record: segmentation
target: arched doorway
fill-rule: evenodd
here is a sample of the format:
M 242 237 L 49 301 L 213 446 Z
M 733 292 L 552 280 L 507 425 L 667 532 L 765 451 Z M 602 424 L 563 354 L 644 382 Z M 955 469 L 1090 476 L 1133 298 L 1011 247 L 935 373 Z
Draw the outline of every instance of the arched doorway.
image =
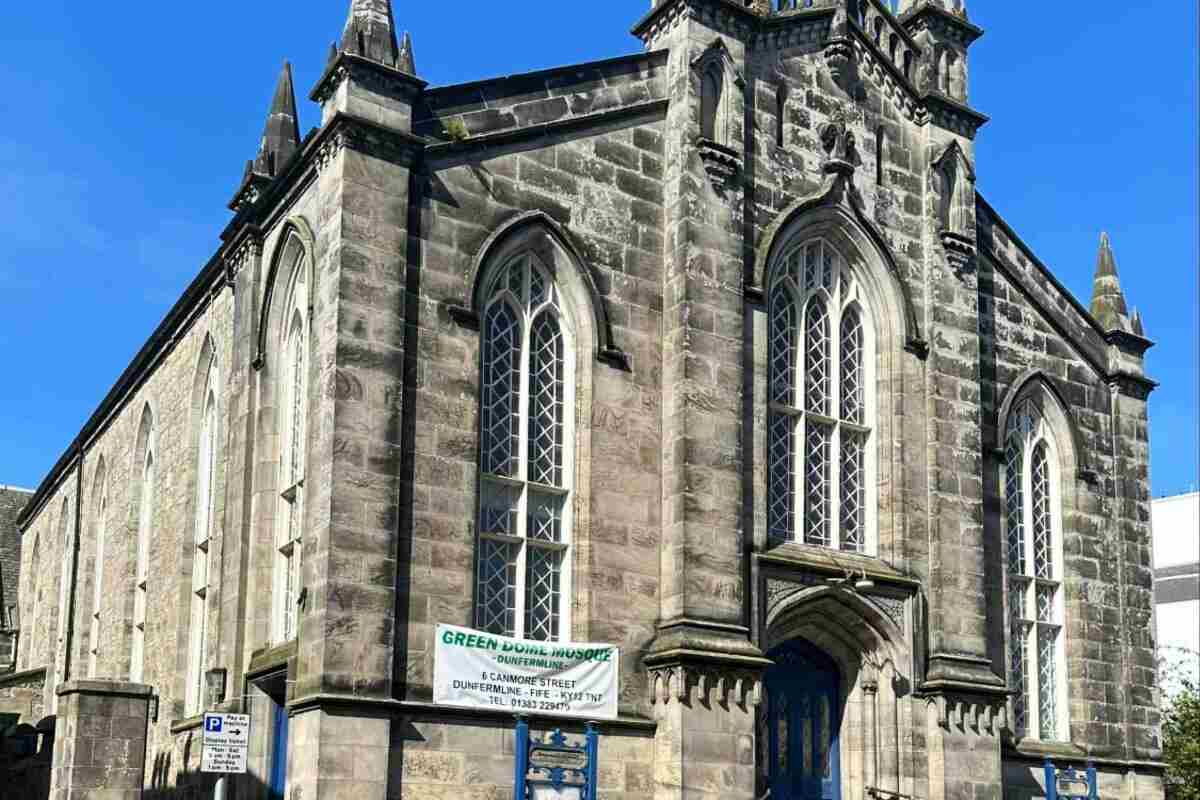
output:
M 841 725 L 841 674 L 832 659 L 807 641 L 797 638 L 772 650 L 768 655 L 774 663 L 765 673 L 766 701 L 763 705 L 760 723 L 760 790 L 770 789 L 770 800 L 841 800 L 839 733 Z

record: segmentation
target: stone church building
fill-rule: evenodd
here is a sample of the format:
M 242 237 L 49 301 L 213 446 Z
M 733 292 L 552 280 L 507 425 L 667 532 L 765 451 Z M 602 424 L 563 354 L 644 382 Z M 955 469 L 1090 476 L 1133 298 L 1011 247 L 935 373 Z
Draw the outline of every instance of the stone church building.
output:
M 620 718 L 600 724 L 600 799 L 991 800 L 1043 797 L 1043 764 L 1097 767 L 1101 798 L 1162 797 L 1153 629 L 1145 332 L 1126 307 L 1108 238 L 1102 239 L 1091 308 L 1080 305 L 978 191 L 974 143 L 988 120 L 968 98 L 969 52 L 982 35 L 959 0 L 660 0 L 633 27 L 644 53 L 455 86 L 428 86 L 391 0 L 351 0 L 347 24 L 310 96 L 321 108 L 321 126 L 301 137 L 290 69 L 284 65 L 257 154 L 247 165 L 220 244 L 22 511 L 17 672 L 0 680 L 0 701 L 23 688 L 29 725 L 54 742 L 49 787 L 53 798 L 210 798 L 214 778 L 199 771 L 202 711 L 243 711 L 252 717 L 249 773 L 226 786 L 233 800 L 500 800 L 513 795 L 513 717 L 433 705 L 433 628 L 443 622 L 536 640 L 619 644 Z

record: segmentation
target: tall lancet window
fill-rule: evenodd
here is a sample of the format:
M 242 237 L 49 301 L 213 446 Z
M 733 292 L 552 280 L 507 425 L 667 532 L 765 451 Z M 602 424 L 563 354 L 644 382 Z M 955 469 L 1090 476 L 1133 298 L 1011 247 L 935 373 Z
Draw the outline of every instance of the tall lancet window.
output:
M 1012 682 L 1019 693 L 1014 698 L 1015 723 L 1018 735 L 1048 741 L 1067 740 L 1066 692 L 1067 686 L 1063 640 L 1064 614 L 1060 496 L 1057 451 L 1048 424 L 1029 400 L 1016 407 L 1008 427 L 1005 449 L 1005 510 L 1007 537 L 1010 667 Z
M 492 279 L 482 320 L 481 423 L 476 626 L 492 633 L 550 642 L 567 638 L 570 589 L 568 550 L 571 540 L 571 508 L 573 464 L 574 353 L 570 326 L 553 279 L 533 254 L 514 257 Z
M 196 493 L 193 534 L 190 625 L 189 630 L 187 680 L 185 699 L 186 712 L 189 716 L 200 713 L 203 704 L 204 661 L 208 638 L 208 604 L 210 544 L 213 531 L 216 475 L 218 418 L 216 394 L 218 387 L 216 360 L 212 357 L 205 382 L 197 442 Z
M 285 642 L 295 638 L 297 630 L 297 603 L 299 588 L 304 517 L 304 483 L 306 455 L 308 346 L 307 320 L 299 298 L 300 292 L 295 292 L 296 298 L 284 346 L 280 422 L 281 445 L 280 452 L 280 499 L 276 530 L 276 551 L 274 581 L 274 610 L 273 639 L 277 642 Z
M 146 631 L 150 544 L 153 520 L 153 504 L 156 480 L 155 459 L 152 449 L 147 447 L 141 469 L 141 483 L 138 513 L 134 593 L 133 626 L 131 640 L 130 681 L 138 683 L 143 681 Z
M 107 528 L 108 497 L 103 459 L 96 470 L 95 485 L 94 526 L 95 534 L 95 565 L 93 571 L 93 585 L 92 612 L 89 624 L 88 653 L 88 676 L 93 678 L 97 675 L 100 652 L 103 589 Z
M 790 250 L 776 276 L 768 298 L 769 378 L 767 526 L 772 542 L 794 541 L 819 547 L 870 554 L 874 552 L 874 507 L 872 438 L 874 419 L 874 383 L 868 370 L 873 369 L 873 333 L 862 292 L 841 255 L 829 244 L 817 239 Z

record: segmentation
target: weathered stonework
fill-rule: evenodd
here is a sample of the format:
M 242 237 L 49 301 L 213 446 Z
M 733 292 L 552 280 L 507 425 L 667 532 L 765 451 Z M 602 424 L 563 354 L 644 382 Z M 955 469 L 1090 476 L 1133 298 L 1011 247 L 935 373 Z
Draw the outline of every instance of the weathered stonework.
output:
M 157 478 L 151 504 L 143 682 L 158 700 L 146 734 L 143 783 L 162 797 L 199 797 L 212 783 L 198 774 L 198 720 L 187 704 L 197 553 L 208 556 L 202 671 L 225 670 L 224 696 L 203 704 L 252 714 L 251 775 L 234 782 L 238 798 L 263 798 L 284 757 L 288 798 L 506 798 L 512 793 L 512 717 L 432 706 L 434 626 L 475 623 L 482 328 L 491 270 L 507 253 L 533 252 L 552 274 L 574 327 L 569 639 L 620 645 L 620 719 L 601 724 L 601 795 L 609 800 L 761 797 L 768 768 L 763 725 L 774 652 L 803 640 L 836 666 L 841 797 L 1034 797 L 1042 758 L 1095 759 L 1114 798 L 1161 795 L 1150 615 L 1146 339 L 1124 308 L 1111 252 L 1098 272 L 1104 321 L 1074 300 L 976 191 L 974 141 L 987 119 L 967 104 L 968 51 L 981 34 L 958 1 L 904 2 L 896 16 L 874 0 L 793 3 L 663 0 L 634 27 L 647 53 L 436 89 L 418 78 L 410 40 L 399 46 L 387 0 L 353 0 L 346 30 L 312 96 L 322 107 L 322 128 L 301 142 L 287 67 L 219 249 L 22 513 L 19 669 L 45 671 L 19 698 L 35 716 L 60 712 L 74 680 L 128 680 L 135 665 L 135 578 L 143 463 L 153 454 Z M 871 543 L 861 554 L 780 541 L 768 531 L 770 386 L 769 297 L 790 247 L 817 238 L 845 258 L 844 277 L 872 316 Z M 1059 447 L 1067 735 L 1058 742 L 1017 735 L 1006 600 L 1004 438 L 1014 407 L 1025 401 L 1044 411 Z M 203 551 L 195 546 L 200 392 L 213 369 L 219 377 L 213 528 Z M 288 384 L 292 320 L 303 319 L 304 369 Z M 293 594 L 278 590 L 283 551 L 300 558 Z M 284 478 L 294 432 L 300 431 L 301 481 Z M 302 426 L 286 426 L 292 408 L 306 408 Z M 286 755 L 272 748 L 288 718 Z M 298 525 L 296 550 L 279 542 Z

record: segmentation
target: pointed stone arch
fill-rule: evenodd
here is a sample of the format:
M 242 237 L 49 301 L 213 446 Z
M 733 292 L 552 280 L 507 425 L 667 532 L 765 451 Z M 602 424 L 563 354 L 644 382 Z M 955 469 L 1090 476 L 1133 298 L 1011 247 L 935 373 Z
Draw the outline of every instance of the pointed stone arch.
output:
M 463 322 L 477 328 L 480 315 L 487 300 L 488 269 L 518 249 L 525 248 L 534 251 L 546 267 L 554 272 L 556 278 L 565 279 L 564 286 L 580 299 L 586 298 L 586 312 L 578 307 L 582 304 L 577 301 L 577 325 L 589 329 L 591 334 L 579 341 L 590 341 L 589 347 L 595 359 L 620 369 L 629 370 L 628 356 L 616 345 L 606 302 L 600 291 L 595 271 L 568 230 L 543 211 L 529 211 L 517 215 L 502 225 L 483 242 L 465 278 L 470 291 L 467 308 L 453 307 L 449 310 Z M 559 266 L 569 266 L 567 270 L 560 270 Z
M 732 141 L 734 100 L 733 91 L 744 92 L 745 81 L 723 40 L 719 36 L 699 55 L 691 63 L 699 105 L 699 137 L 724 146 L 740 149 L 740 144 Z
M 765 615 L 762 648 L 767 653 L 790 641 L 804 640 L 828 655 L 841 673 L 841 723 L 842 797 L 867 796 L 869 788 L 897 794 L 913 794 L 912 777 L 903 774 L 902 764 L 911 763 L 914 745 L 899 733 L 910 728 L 914 711 L 914 663 L 908 637 L 907 604 L 911 602 L 895 595 L 864 595 L 843 585 L 814 585 L 778 596 Z M 897 603 L 902 612 L 895 616 L 887 606 Z
M 755 275 L 760 282 L 759 287 L 750 287 L 754 293 L 770 286 L 781 257 L 799 236 L 825 235 L 835 241 L 853 268 L 857 268 L 866 285 L 871 286 L 896 331 L 902 337 L 904 349 L 923 358 L 928 349 L 904 274 L 882 233 L 866 215 L 856 197 L 847 175 L 829 175 L 822 189 L 810 196 L 798 199 L 780 213 L 764 232 L 756 253 Z
M 273 319 L 273 311 L 278 304 L 286 302 L 299 273 L 304 279 L 304 284 L 308 293 L 308 307 L 312 307 L 315 288 L 315 236 L 309 223 L 302 216 L 293 216 L 285 222 L 270 260 L 265 280 L 263 301 L 259 316 L 257 349 L 253 364 L 256 369 L 261 369 L 266 364 Z
M 1097 478 L 1088 456 L 1089 451 L 1077 419 L 1055 378 L 1038 369 L 1030 369 L 1020 375 L 1013 383 L 1005 394 L 998 411 L 993 446 L 997 449 L 1002 448 L 1013 412 L 1023 400 L 1041 398 L 1039 408 L 1055 432 L 1063 458 L 1063 474 L 1072 474 L 1090 483 Z

